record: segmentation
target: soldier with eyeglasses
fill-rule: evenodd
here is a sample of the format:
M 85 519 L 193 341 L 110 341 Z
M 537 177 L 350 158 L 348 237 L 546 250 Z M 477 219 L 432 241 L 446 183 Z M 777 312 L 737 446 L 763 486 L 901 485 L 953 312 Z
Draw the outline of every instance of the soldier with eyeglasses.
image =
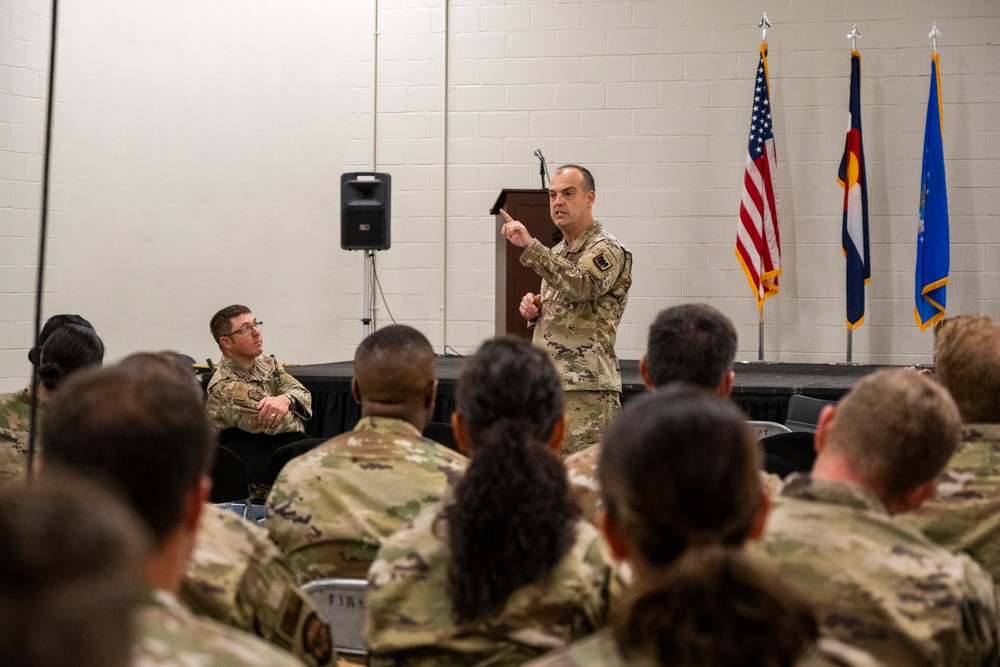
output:
M 207 411 L 217 430 L 236 428 L 249 433 L 275 434 L 304 432 L 304 423 L 311 415 L 311 395 L 305 387 L 283 369 L 273 355 L 263 355 L 262 323 L 255 318 L 250 309 L 242 305 L 231 305 L 215 313 L 210 322 L 211 332 L 223 355 L 207 389 Z

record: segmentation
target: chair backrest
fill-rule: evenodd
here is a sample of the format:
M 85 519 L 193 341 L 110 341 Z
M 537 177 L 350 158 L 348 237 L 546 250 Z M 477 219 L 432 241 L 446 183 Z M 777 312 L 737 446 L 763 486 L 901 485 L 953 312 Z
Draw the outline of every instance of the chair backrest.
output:
M 429 422 L 423 430 L 423 435 L 428 438 L 455 451 L 459 450 L 456 442 L 451 424 L 444 422 Z
M 210 499 L 212 503 L 225 503 L 244 500 L 250 497 L 246 465 L 237 455 L 227 448 L 219 446 L 217 450 L 211 474 L 212 484 Z
M 278 475 L 284 466 L 294 458 L 306 453 L 327 440 L 323 438 L 306 438 L 283 445 L 277 448 L 268 461 L 266 468 L 266 479 L 268 484 L 273 485 Z
M 816 455 L 813 443 L 813 434 L 808 432 L 779 433 L 763 438 L 760 442 L 765 454 L 765 471 L 777 474 L 783 478 L 791 472 L 807 472 L 811 470 Z
M 785 426 L 776 422 L 770 421 L 762 421 L 748 420 L 747 424 L 750 428 L 753 435 L 759 441 L 766 437 L 779 433 L 787 433 L 792 431 Z
M 789 399 L 787 414 L 785 425 L 792 431 L 807 432 L 811 433 L 815 432 L 821 410 L 827 405 L 834 405 L 836 401 L 820 399 L 797 394 L 793 394 Z
M 363 636 L 365 621 L 365 600 L 368 582 L 364 579 L 330 578 L 312 581 L 303 586 L 303 590 L 308 594 L 320 614 L 330 625 L 334 641 L 336 652 L 346 655 L 366 655 L 368 651 Z

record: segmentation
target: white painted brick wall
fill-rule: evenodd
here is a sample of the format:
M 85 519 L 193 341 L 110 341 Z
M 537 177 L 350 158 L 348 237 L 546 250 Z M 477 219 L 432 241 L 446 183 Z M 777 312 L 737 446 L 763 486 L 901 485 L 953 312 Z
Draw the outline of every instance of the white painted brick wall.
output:
M 268 348 L 289 361 L 312 362 L 348 358 L 360 336 L 362 256 L 339 250 L 339 173 L 375 168 L 393 174 L 393 248 L 377 257 L 385 304 L 379 298 L 377 321 L 403 320 L 423 330 L 437 347 L 469 352 L 493 330 L 495 222 L 487 212 L 501 188 L 537 186 L 536 147 L 553 165 L 573 161 L 590 165 L 599 183 L 595 214 L 634 251 L 635 283 L 619 336 L 620 356 L 641 356 L 649 320 L 664 306 L 706 299 L 735 319 L 741 336 L 740 358 L 757 358 L 757 311 L 733 252 L 761 3 L 657 0 L 558 2 L 550 0 L 380 0 L 377 67 L 373 67 L 375 17 L 370 8 L 308 0 L 291 7 L 276 0 L 225 0 L 209 11 L 193 0 L 148 2 L 125 17 L 111 0 L 97 0 L 88 7 L 66 9 L 57 142 L 58 202 L 72 202 L 58 220 L 47 311 L 71 309 L 95 317 L 113 359 L 135 349 L 174 347 L 200 357 L 217 354 L 204 331 L 206 318 L 221 304 L 246 300 L 268 323 Z M 1000 71 L 1000 6 L 991 0 L 866 3 L 846 15 L 842 4 L 781 0 L 769 4 L 770 70 L 777 142 L 785 272 L 780 293 L 766 305 L 766 358 L 787 361 L 838 361 L 844 359 L 843 262 L 839 247 L 842 192 L 835 182 L 846 121 L 848 66 L 846 34 L 854 20 L 862 31 L 864 117 L 874 263 L 865 325 L 854 334 L 855 361 L 905 363 L 930 361 L 931 336 L 913 325 L 912 301 L 920 154 L 928 83 L 930 21 L 939 24 L 952 238 L 950 313 L 980 311 L 1000 317 Z M 0 0 L 0 389 L 15 388 L 25 378 L 24 350 L 29 342 L 46 70 L 48 4 L 40 0 Z

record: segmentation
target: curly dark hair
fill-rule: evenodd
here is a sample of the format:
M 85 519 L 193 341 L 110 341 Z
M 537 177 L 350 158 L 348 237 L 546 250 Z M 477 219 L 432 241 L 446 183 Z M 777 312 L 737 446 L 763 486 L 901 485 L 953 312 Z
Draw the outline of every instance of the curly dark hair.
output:
M 761 455 L 737 406 L 693 385 L 676 383 L 630 402 L 604 435 L 599 473 L 609 522 L 627 539 L 642 560 L 652 566 L 634 586 L 615 618 L 614 631 L 619 650 L 626 655 L 637 653 L 653 658 L 656 664 L 689 667 L 741 666 L 790 667 L 818 636 L 817 619 L 808 602 L 746 556 L 742 547 L 753 529 L 763 495 L 759 469 Z
M 526 342 L 509 337 L 486 341 L 463 370 L 457 386 L 456 409 L 472 443 L 471 462 L 455 489 L 454 499 L 442 513 L 448 529 L 447 540 L 451 555 L 448 568 L 448 590 L 457 623 L 472 622 L 499 613 L 514 590 L 546 577 L 573 546 L 578 510 L 569 498 L 566 472 L 559 458 L 546 446 L 565 408 L 560 378 L 545 353 Z

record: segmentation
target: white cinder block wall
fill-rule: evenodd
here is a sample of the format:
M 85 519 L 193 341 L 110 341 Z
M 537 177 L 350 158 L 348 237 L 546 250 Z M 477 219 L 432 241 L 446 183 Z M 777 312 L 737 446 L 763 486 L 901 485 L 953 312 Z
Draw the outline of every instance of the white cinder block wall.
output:
M 377 255 L 380 280 L 390 314 L 425 331 L 437 348 L 468 352 L 493 332 L 495 222 L 487 213 L 500 189 L 538 184 L 533 150 L 540 147 L 551 163 L 578 162 L 591 166 L 598 181 L 597 215 L 633 250 L 634 284 L 617 346 L 624 359 L 642 355 L 648 323 L 659 309 L 686 301 L 709 301 L 739 325 L 741 359 L 757 358 L 757 308 L 733 252 L 761 12 L 768 10 L 772 99 L 778 152 L 784 275 L 780 294 L 766 303 L 765 358 L 782 361 L 843 361 L 845 349 L 843 262 L 839 247 L 842 192 L 835 181 L 846 125 L 849 62 L 846 35 L 855 20 L 862 32 L 864 133 L 870 189 L 873 274 L 865 325 L 854 334 L 855 362 L 930 362 L 931 334 L 916 329 L 912 301 L 921 145 L 928 87 L 931 22 L 938 21 L 952 236 L 949 314 L 983 312 L 1000 317 L 1000 46 L 1000 6 L 993 0 L 817 3 L 810 0 L 607 1 L 381 0 L 377 3 L 258 0 L 163 0 L 132 5 L 96 0 L 84 6 L 64 6 L 60 27 L 54 209 L 46 313 L 77 311 L 94 320 L 113 359 L 138 349 L 176 348 L 199 358 L 218 355 L 207 333 L 207 319 L 220 305 L 245 301 L 266 321 L 266 346 L 283 360 L 307 363 L 349 358 L 361 335 L 362 257 L 339 249 L 339 174 L 376 168 L 393 174 L 393 248 Z M 33 0 L 0 1 L 0 389 L 23 384 L 30 333 L 46 62 L 47 4 Z M 377 321 L 389 321 L 380 301 Z

